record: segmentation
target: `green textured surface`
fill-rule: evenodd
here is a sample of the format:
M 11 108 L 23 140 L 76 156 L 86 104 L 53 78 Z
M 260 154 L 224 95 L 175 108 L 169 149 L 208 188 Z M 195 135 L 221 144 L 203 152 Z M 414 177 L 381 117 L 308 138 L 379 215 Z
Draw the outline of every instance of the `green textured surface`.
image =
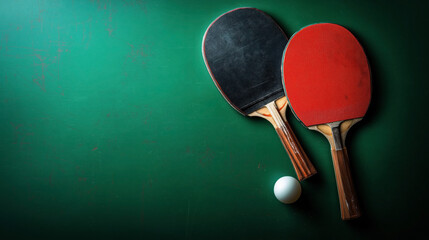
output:
M 428 169 L 427 124 L 427 90 L 429 1 L 423 1 L 283 1 L 152 1 L 126 0 L 69 1 L 18 0 L 0 2 L 0 238 L 81 239 L 85 238 L 204 239 L 359 239 L 363 238 L 413 236 L 424 231 L 428 200 L 426 173 Z M 363 212 L 362 218 L 348 222 L 341 221 L 328 142 L 320 134 L 303 128 L 289 111 L 288 117 L 303 146 L 320 173 L 302 183 L 303 195 L 295 205 L 283 205 L 275 199 L 272 189 L 275 181 L 283 175 L 295 176 L 288 157 L 271 125 L 264 120 L 245 118 L 233 110 L 217 91 L 204 65 L 201 52 L 202 37 L 209 24 L 222 13 L 241 6 L 254 6 L 273 16 L 289 36 L 306 25 L 317 22 L 331 22 L 340 24 L 351 30 L 361 42 L 369 58 L 373 77 L 373 98 L 367 117 L 350 131 L 347 143 L 351 160 L 352 170 Z

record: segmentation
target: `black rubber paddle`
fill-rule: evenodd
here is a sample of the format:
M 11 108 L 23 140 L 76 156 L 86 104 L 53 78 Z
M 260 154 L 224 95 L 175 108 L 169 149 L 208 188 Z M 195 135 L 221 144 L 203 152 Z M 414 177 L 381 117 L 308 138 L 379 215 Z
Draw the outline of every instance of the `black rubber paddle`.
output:
M 288 39 L 285 34 L 272 18 L 260 10 L 253 8 L 238 8 L 221 15 L 209 26 L 204 36 L 202 49 L 205 62 L 208 70 L 214 82 L 228 103 L 243 115 L 261 117 L 270 121 L 276 130 L 293 164 L 299 180 L 306 179 L 317 172 L 302 149 L 285 117 L 286 108 L 288 103 L 283 91 L 281 69 L 282 55 Z

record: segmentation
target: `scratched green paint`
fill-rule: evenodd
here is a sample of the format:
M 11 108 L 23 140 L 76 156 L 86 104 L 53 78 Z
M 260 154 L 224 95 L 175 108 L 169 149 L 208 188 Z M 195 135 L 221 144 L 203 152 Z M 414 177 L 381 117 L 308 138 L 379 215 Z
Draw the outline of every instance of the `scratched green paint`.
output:
M 377 237 L 388 238 L 416 234 L 423 231 L 423 223 L 428 213 L 425 175 L 428 164 L 426 110 L 427 69 L 428 2 L 332 1 L 166 1 L 113 0 L 79 1 L 17 0 L 0 2 L 0 239 L 97 239 L 101 238 L 188 239 L 356 239 Z M 283 175 L 295 176 L 287 155 L 270 124 L 262 120 L 245 118 L 234 111 L 221 97 L 206 71 L 201 54 L 201 41 L 206 28 L 219 15 L 234 8 L 243 6 L 257 7 L 273 16 L 289 36 L 304 26 L 316 22 L 333 22 L 346 26 L 359 38 L 370 60 L 373 78 L 373 100 L 366 119 L 349 132 L 348 141 L 354 178 L 363 210 L 363 218 L 350 222 L 341 222 L 328 143 L 320 134 L 305 130 L 288 111 L 290 122 L 320 174 L 302 183 L 303 195 L 297 204 L 284 206 L 275 199 L 272 190 L 274 182 Z

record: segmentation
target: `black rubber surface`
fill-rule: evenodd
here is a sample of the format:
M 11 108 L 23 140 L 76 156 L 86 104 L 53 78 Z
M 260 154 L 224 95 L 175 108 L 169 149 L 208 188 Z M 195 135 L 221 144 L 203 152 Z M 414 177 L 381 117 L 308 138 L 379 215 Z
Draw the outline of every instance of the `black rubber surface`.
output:
M 273 19 L 258 9 L 250 8 L 240 8 L 229 12 L 216 19 L 207 30 L 203 44 L 203 54 L 208 68 L 214 81 L 227 101 L 243 114 L 249 114 L 259 109 L 268 103 L 284 96 L 282 85 L 281 72 L 281 67 L 282 55 L 287 42 L 287 37 Z

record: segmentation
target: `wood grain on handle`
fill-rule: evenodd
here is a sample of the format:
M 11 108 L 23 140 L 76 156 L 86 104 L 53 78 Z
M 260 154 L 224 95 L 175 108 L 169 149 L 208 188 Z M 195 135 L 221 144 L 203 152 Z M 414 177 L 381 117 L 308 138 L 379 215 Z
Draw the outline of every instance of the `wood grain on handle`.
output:
M 358 203 L 356 196 L 355 189 L 352 181 L 351 174 L 349 166 L 349 161 L 347 152 L 346 148 L 339 150 L 333 149 L 331 150 L 334 168 L 337 186 L 340 205 L 341 215 L 342 219 L 345 220 L 353 219 L 358 217 L 361 215 Z
M 274 122 L 274 126 L 290 158 L 296 172 L 297 176 L 300 181 L 305 179 L 313 175 L 317 172 L 315 168 L 306 155 L 291 128 L 288 122 L 283 120 L 283 119 L 280 115 L 276 105 L 274 102 L 272 102 L 266 105 Z
M 286 122 L 286 128 L 284 129 L 277 127 L 275 128 L 278 135 L 290 158 L 298 178 L 301 181 L 317 173 L 316 169 L 310 161 L 297 140 L 295 135 L 291 130 L 290 125 Z
M 351 175 L 349 164 L 349 160 L 345 144 L 346 135 L 351 127 L 362 119 L 362 118 L 348 120 L 335 122 L 319 125 L 309 127 L 309 129 L 317 131 L 323 134 L 328 140 L 330 144 L 338 193 L 340 205 L 341 216 L 343 220 L 353 219 L 359 217 L 361 214 L 354 186 Z

